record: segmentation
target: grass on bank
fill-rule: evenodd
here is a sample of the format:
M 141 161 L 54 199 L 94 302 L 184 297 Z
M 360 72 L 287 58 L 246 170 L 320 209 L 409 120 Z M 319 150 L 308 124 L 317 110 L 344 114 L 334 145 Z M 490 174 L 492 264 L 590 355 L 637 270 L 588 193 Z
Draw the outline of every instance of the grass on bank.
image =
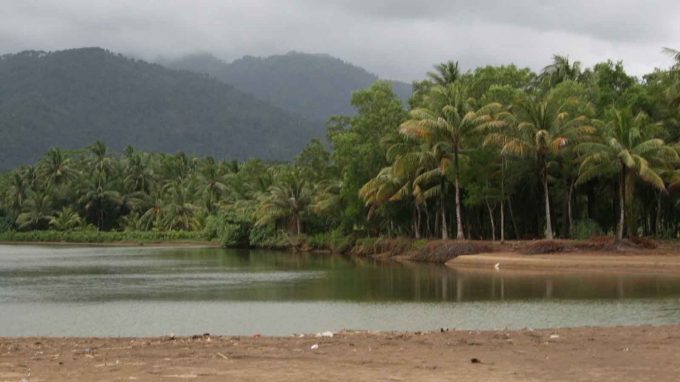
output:
M 72 231 L 59 231 L 49 230 L 47 231 L 9 231 L 0 233 L 0 241 L 9 242 L 60 242 L 85 243 L 137 242 L 181 241 L 207 241 L 201 232 L 179 231 L 167 231 L 163 232 L 153 231 L 100 231 L 94 230 Z

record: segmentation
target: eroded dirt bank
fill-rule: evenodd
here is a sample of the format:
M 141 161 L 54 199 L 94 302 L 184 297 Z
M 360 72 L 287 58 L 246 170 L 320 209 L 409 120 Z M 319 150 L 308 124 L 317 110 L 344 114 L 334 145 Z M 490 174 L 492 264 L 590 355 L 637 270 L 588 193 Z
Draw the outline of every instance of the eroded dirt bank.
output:
M 458 331 L 420 333 L 340 333 L 331 338 L 301 337 L 224 337 L 111 339 L 81 338 L 0 338 L 0 381 L 91 381 L 95 380 L 122 381 L 194 380 L 205 381 L 241 380 L 248 381 L 299 381 L 316 380 L 339 381 L 445 381 L 676 381 L 680 372 L 680 326 L 627 327 L 478 332 Z

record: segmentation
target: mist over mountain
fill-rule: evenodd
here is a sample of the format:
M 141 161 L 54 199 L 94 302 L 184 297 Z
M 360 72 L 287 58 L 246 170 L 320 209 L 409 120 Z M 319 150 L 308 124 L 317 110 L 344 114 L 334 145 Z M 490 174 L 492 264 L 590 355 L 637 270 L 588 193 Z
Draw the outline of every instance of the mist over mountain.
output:
M 328 55 L 292 52 L 287 54 L 264 57 L 245 56 L 230 63 L 225 62 L 209 54 L 188 55 L 174 60 L 159 60 L 163 65 L 175 69 L 181 69 L 208 74 L 264 101 L 290 112 L 304 116 L 311 120 L 325 122 L 330 116 L 340 114 L 345 115 L 355 113 L 350 104 L 351 93 L 356 90 L 365 88 L 380 78 L 359 67 Z M 391 81 L 394 92 L 405 102 L 411 94 L 411 85 L 403 82 Z
M 98 48 L 84 48 L 53 52 L 28 51 L 0 56 L 0 169 L 33 162 L 50 147 L 78 148 L 100 139 L 117 151 L 129 144 L 141 150 L 169 152 L 183 151 L 200 155 L 209 154 L 221 158 L 239 158 L 256 157 L 279 160 L 290 159 L 313 137 L 323 136 L 323 126 L 269 104 L 207 75 L 169 69 L 163 66 L 129 58 Z

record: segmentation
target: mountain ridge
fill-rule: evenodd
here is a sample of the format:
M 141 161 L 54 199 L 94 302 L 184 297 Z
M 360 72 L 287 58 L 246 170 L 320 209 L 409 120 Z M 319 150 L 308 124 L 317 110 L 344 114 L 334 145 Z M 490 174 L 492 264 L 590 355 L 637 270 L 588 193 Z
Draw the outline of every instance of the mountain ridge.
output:
M 312 138 L 324 135 L 322 126 L 276 107 L 206 75 L 169 69 L 161 65 L 127 57 L 101 48 L 91 47 L 48 52 L 42 51 L 26 51 L 0 56 L 0 169 L 32 162 L 51 146 L 70 148 L 82 147 L 100 139 L 118 151 L 129 143 L 142 150 L 170 152 L 183 151 L 194 154 L 240 159 L 252 157 L 275 160 L 291 159 Z
M 325 53 L 305 53 L 292 51 L 285 54 L 262 57 L 247 55 L 230 62 L 221 59 L 209 53 L 190 54 L 174 59 L 160 59 L 159 63 L 173 69 L 185 70 L 208 74 L 221 81 L 232 85 L 242 91 L 287 111 L 301 115 L 313 121 L 325 122 L 331 115 L 349 115 L 355 112 L 349 103 L 352 92 L 369 86 L 381 78 L 358 66 Z M 411 85 L 400 81 L 388 81 L 393 85 L 393 90 L 405 103 L 411 93 Z

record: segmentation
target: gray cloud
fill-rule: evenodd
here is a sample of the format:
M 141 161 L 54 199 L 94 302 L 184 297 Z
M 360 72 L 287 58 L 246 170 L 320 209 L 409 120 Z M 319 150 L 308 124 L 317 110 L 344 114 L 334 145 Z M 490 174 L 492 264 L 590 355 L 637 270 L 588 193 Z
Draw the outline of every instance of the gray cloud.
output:
M 630 72 L 638 74 L 669 65 L 670 60 L 659 52 L 662 46 L 680 47 L 680 1 L 610 0 L 586 1 L 512 0 L 422 0 L 228 0 L 5 0 L 0 8 L 0 51 L 6 53 L 27 49 L 51 50 L 85 46 L 100 46 L 116 51 L 152 59 L 158 56 L 173 56 L 195 52 L 209 52 L 229 60 L 246 54 L 265 55 L 284 53 L 291 50 L 330 54 L 364 67 L 384 77 L 408 80 L 420 78 L 435 63 L 450 59 L 459 60 L 463 68 L 472 68 L 480 65 L 513 63 L 538 69 L 547 64 L 554 53 L 565 54 L 588 65 L 610 58 L 623 61 Z

